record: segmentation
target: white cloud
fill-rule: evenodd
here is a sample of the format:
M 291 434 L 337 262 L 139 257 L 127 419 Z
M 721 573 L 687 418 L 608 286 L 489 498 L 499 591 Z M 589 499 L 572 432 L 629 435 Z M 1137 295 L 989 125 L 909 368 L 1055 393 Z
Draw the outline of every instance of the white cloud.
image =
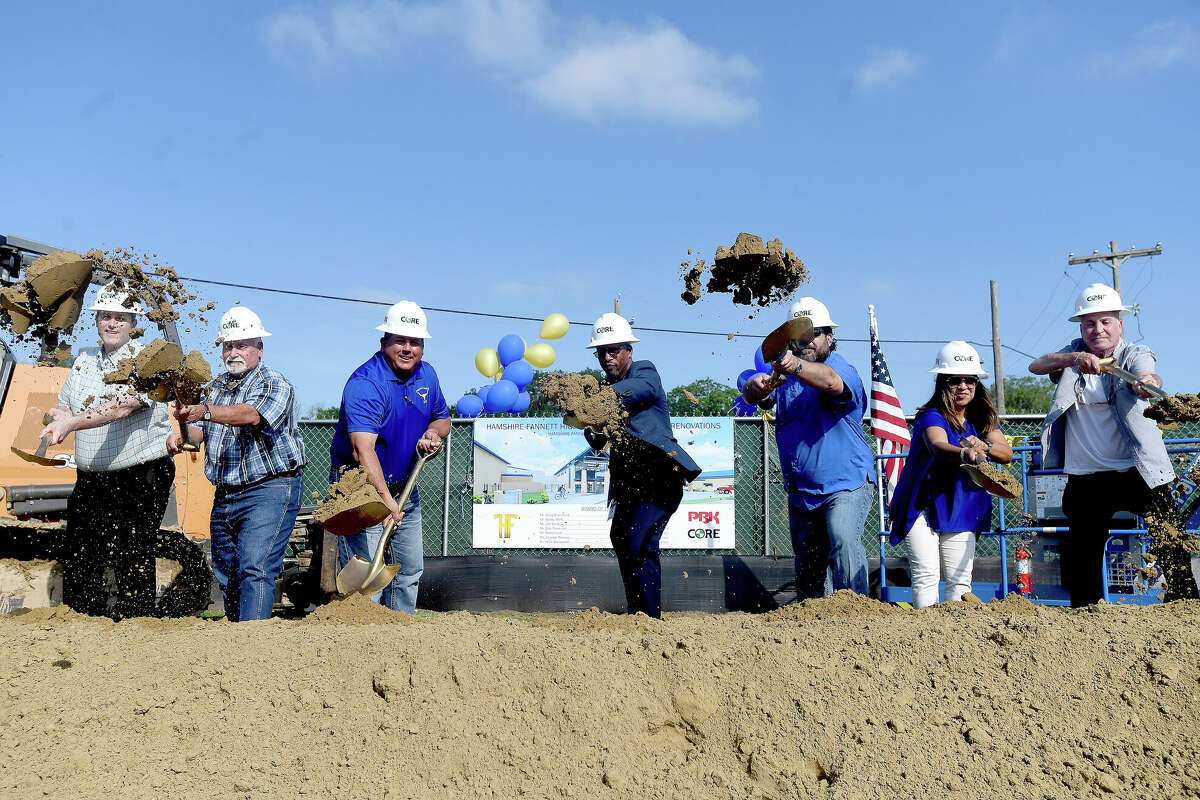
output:
M 609 38 L 578 46 L 525 84 L 532 95 L 548 106 L 585 119 L 599 119 L 610 115 L 631 116 L 684 123 L 735 123 L 757 114 L 758 101 L 739 95 L 733 85 L 759 77 L 758 70 L 743 56 L 724 58 L 693 43 L 676 28 L 665 26 L 646 32 L 624 29 L 614 32 Z
M 854 85 L 860 91 L 874 91 L 903 81 L 915 74 L 917 67 L 916 59 L 902 48 L 891 48 L 874 56 L 855 70 L 853 76 Z
M 1190 23 L 1171 20 L 1156 23 L 1140 31 L 1131 42 L 1123 44 L 1116 43 L 1103 55 L 1094 56 L 1090 63 L 1091 75 L 1128 75 L 1152 73 L 1183 63 L 1195 61 L 1200 53 L 1200 41 Z
M 263 39 L 274 56 L 287 64 L 328 69 L 339 63 L 370 63 L 409 54 L 420 44 L 442 45 L 506 79 L 512 89 L 524 92 L 552 111 L 593 121 L 630 117 L 683 124 L 734 124 L 757 114 L 759 101 L 742 93 L 741 86 L 759 77 L 759 70 L 742 55 L 723 56 L 690 40 L 684 33 L 667 23 L 657 23 L 642 31 L 623 24 L 601 25 L 559 20 L 546 0 L 438 0 L 422 5 L 394 0 L 379 0 L 369 4 L 349 2 L 333 7 L 324 23 L 311 15 L 295 11 L 276 14 L 263 24 Z

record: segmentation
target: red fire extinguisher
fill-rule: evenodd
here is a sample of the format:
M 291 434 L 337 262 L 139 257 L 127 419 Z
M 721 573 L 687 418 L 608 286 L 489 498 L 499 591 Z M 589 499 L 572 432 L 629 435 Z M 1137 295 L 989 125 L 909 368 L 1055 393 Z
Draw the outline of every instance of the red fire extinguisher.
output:
M 1017 588 L 1020 595 L 1030 595 L 1032 591 L 1031 555 L 1025 544 L 1019 544 L 1016 551 Z

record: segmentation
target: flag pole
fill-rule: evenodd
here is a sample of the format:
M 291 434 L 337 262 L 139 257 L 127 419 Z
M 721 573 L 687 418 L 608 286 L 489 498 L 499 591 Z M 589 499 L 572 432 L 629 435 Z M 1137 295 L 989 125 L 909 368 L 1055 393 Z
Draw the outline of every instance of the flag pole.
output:
M 876 457 L 874 461 L 877 492 L 877 500 L 879 509 L 881 548 L 881 559 L 883 554 L 882 543 L 882 538 L 884 534 L 887 514 L 885 503 L 885 495 L 886 471 L 883 467 L 883 459 Z M 872 340 L 877 339 L 877 324 L 875 314 L 875 308 L 874 304 L 868 304 L 870 336 Z M 874 436 L 874 443 L 876 456 L 882 456 L 881 440 L 878 436 Z

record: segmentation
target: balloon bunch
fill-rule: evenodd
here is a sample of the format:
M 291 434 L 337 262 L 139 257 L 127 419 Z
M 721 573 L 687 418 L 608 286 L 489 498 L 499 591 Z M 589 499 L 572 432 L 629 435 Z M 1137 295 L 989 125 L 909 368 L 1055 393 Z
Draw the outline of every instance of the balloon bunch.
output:
M 460 398 L 456 406 L 457 414 L 464 418 L 475 418 L 485 411 L 493 413 L 521 413 L 529 408 L 531 397 L 525 389 L 534 378 L 534 367 L 543 368 L 551 366 L 557 357 L 551 344 L 540 342 L 527 346 L 523 338 L 515 334 L 506 334 L 494 348 L 483 348 L 475 354 L 475 366 L 483 376 L 496 380 L 492 385 L 480 387 L 477 395 L 467 394 Z M 567 333 L 570 323 L 563 314 L 554 313 L 543 321 L 539 335 L 541 339 L 559 339 Z

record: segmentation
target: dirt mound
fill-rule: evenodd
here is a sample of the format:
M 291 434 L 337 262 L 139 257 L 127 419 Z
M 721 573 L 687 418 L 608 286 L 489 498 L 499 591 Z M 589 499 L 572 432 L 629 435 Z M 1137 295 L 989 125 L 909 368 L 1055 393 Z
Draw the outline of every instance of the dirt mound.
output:
M 827 597 L 810 599 L 784 607 L 779 610 L 766 615 L 762 619 L 773 622 L 778 621 L 796 622 L 844 618 L 852 618 L 861 619 L 911 613 L 897 606 L 880 602 L 848 590 L 840 590 Z
M 708 293 L 729 293 L 735 304 L 766 306 L 786 301 L 809 276 L 806 266 L 790 249 L 784 249 L 780 240 L 774 239 L 764 244 L 761 237 L 739 232 L 733 247 L 717 247 L 707 284 L 703 289 Z M 702 278 L 706 268 L 705 261 L 701 258 L 684 273 L 685 290 L 681 296 L 686 303 L 693 304 L 700 299 Z
M 0 738 L 6 753 L 0 796 L 209 798 L 278 797 L 543 797 L 650 798 L 921 797 L 1158 798 L 1200 795 L 1200 700 L 1200 602 L 1176 603 L 1163 607 L 1042 608 L 1024 615 L 1025 602 L 1009 599 L 984 605 L 955 604 L 913 612 L 850 614 L 813 619 L 768 616 L 669 614 L 660 622 L 580 613 L 561 626 L 461 613 L 411 621 L 388 611 L 388 627 L 320 619 L 246 624 L 103 622 L 66 613 L 0 619 L 0 669 L 6 677 Z M 832 607 L 853 606 L 835 596 Z
M 565 415 L 577 421 L 580 427 L 588 427 L 612 439 L 622 437 L 624 430 L 624 421 L 628 415 L 611 387 L 601 386 L 594 376 L 586 374 L 555 372 L 544 375 L 541 384 L 541 390 L 549 400 L 563 410 Z
M 415 617 L 386 608 L 373 601 L 366 595 L 356 593 L 343 597 L 335 598 L 328 603 L 319 607 L 302 622 L 307 624 L 370 625 L 378 624 L 395 625 L 409 625 L 415 621 Z
M 1157 422 L 1161 425 L 1167 425 L 1174 423 L 1200 421 L 1200 394 L 1179 393 L 1160 399 L 1153 403 L 1143 412 L 1144 416 Z

